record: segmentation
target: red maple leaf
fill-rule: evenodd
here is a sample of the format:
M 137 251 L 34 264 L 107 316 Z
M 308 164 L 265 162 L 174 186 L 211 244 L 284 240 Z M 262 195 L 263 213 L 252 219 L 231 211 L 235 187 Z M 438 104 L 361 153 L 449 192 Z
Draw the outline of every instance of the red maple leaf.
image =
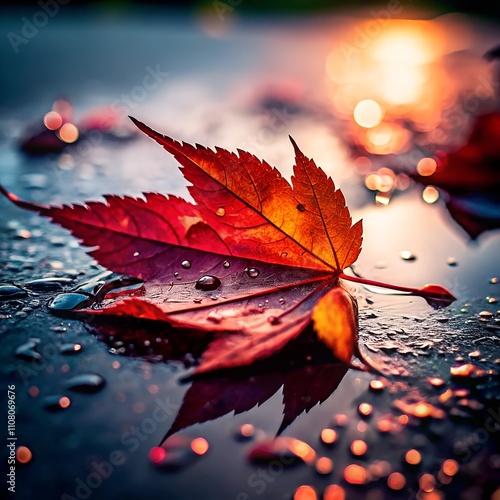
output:
M 94 306 L 93 313 L 110 316 L 126 316 L 167 322 L 176 327 L 213 332 L 217 335 L 205 351 L 197 373 L 250 364 L 279 350 L 312 322 L 319 339 L 329 346 L 338 359 L 349 364 L 353 355 L 361 356 L 357 347 L 357 309 L 355 300 L 340 285 L 340 278 L 372 284 L 376 283 L 344 275 L 343 270 L 355 262 L 361 249 L 362 237 L 361 221 L 353 225 L 343 194 L 326 174 L 301 152 L 293 140 L 296 158 L 291 185 L 275 168 L 242 150 L 235 154 L 219 148 L 213 149 L 176 142 L 133 119 L 134 123 L 179 161 L 183 175 L 191 184 L 188 189 L 195 203 L 190 203 L 178 197 L 148 193 L 141 199 L 108 195 L 105 202 L 89 202 L 84 205 L 54 207 L 24 202 L 0 187 L 1 192 L 19 206 L 39 213 L 68 229 L 87 246 L 97 247 L 89 253 L 106 268 L 146 281 L 141 296 L 106 298 Z M 445 304 L 455 300 L 448 291 L 435 286 L 425 289 L 394 288 Z

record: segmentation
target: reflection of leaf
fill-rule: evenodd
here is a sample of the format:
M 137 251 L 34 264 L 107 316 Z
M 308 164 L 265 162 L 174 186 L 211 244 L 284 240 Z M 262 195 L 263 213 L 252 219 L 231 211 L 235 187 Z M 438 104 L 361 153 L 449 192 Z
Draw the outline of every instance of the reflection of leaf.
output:
M 478 117 L 466 144 L 457 150 L 439 158 L 436 171 L 430 176 L 413 175 L 414 179 L 423 184 L 439 187 L 445 191 L 446 205 L 451 216 L 467 233 L 473 240 L 485 231 L 500 228 L 500 113 L 490 113 Z
M 348 369 L 345 364 L 337 362 L 326 346 L 318 341 L 312 329 L 308 328 L 296 339 L 288 343 L 282 351 L 259 363 L 253 365 L 252 369 L 239 369 L 225 375 L 196 376 L 184 397 L 183 403 L 174 422 L 168 431 L 166 438 L 189 426 L 215 419 L 232 412 L 239 414 L 265 402 L 282 388 L 283 396 L 283 419 L 278 431 L 279 434 L 300 415 L 326 400 L 334 392 Z M 200 357 L 210 341 L 210 334 L 191 332 L 190 336 L 182 335 L 172 329 L 166 331 L 160 323 L 140 320 L 111 321 L 107 318 L 98 318 L 93 327 L 100 339 L 113 347 L 115 342 L 131 347 L 126 355 L 167 360 L 186 360 Z M 162 342 L 154 341 L 161 335 Z
M 284 417 L 278 432 L 279 434 L 294 421 L 296 417 L 304 412 L 307 412 L 317 404 L 325 401 L 337 388 L 344 376 L 347 370 L 346 365 L 338 364 L 332 364 L 307 366 L 300 370 L 293 371 L 286 374 L 283 389 Z
M 290 371 L 275 371 L 264 373 L 258 373 L 248 377 L 239 377 L 196 379 L 186 393 L 181 407 L 174 422 L 164 439 L 189 426 L 218 418 L 231 412 L 239 414 L 261 405 L 271 397 L 282 387 L 284 408 L 283 413 L 283 420 L 278 430 L 279 434 L 287 427 L 303 412 L 307 412 L 316 405 L 323 402 L 332 394 L 339 384 L 347 371 L 347 367 L 343 364 L 338 363 L 323 365 L 309 365 Z

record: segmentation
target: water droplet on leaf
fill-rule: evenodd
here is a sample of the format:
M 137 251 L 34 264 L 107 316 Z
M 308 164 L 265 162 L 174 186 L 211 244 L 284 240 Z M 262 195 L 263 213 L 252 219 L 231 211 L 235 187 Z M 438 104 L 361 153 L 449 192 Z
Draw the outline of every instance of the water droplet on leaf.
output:
M 205 275 L 198 279 L 195 285 L 195 288 L 200 290 L 207 291 L 215 290 L 221 286 L 221 280 L 214 276 L 209 275 Z
M 261 272 L 257 269 L 253 267 L 249 267 L 251 268 L 246 268 L 245 271 L 248 276 L 252 278 L 257 278 L 260 273 Z
M 223 263 L 223 267 L 227 269 L 228 268 L 230 268 L 230 263 L 228 261 L 224 261 Z
M 188 269 L 191 268 L 191 262 L 189 260 L 186 260 L 182 261 L 181 265 L 184 269 Z
M 225 215 L 226 211 L 224 207 L 222 206 L 216 210 L 216 215 L 220 217 L 223 217 Z

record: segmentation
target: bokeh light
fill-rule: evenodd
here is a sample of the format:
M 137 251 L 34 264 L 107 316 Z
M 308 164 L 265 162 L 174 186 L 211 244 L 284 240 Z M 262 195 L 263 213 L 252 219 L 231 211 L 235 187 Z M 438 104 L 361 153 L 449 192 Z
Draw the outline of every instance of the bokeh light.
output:
M 356 106 L 353 112 L 353 116 L 356 123 L 362 127 L 367 128 L 371 128 L 376 126 L 382 121 L 383 117 L 383 112 L 381 106 L 375 101 L 371 99 L 366 99 L 359 102 Z

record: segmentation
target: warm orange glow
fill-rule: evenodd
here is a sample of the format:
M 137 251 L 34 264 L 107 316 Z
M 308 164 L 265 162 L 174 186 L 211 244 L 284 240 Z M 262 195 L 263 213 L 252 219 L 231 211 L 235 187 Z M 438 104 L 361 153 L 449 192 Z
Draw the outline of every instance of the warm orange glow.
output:
M 373 128 L 367 132 L 367 137 L 370 142 L 375 146 L 383 146 L 389 143 L 392 137 L 392 130 L 390 126 L 386 124 L 381 124 L 374 128 Z
M 351 464 L 345 468 L 344 473 L 344 477 L 346 481 L 351 484 L 355 484 L 360 485 L 365 483 L 366 479 L 366 470 L 362 466 L 355 464 Z
M 240 435 L 246 438 L 252 437 L 255 432 L 255 429 L 253 425 L 249 424 L 242 424 L 240 427 Z
M 318 473 L 321 474 L 325 475 L 330 473 L 333 469 L 333 462 L 330 458 L 324 457 L 320 457 L 317 461 L 315 465 L 315 468 Z
M 422 196 L 423 199 L 426 203 L 431 204 L 436 202 L 439 198 L 439 192 L 435 187 L 431 186 L 426 186 L 423 191 Z
M 159 388 L 158 385 L 154 384 L 152 384 L 148 386 L 148 389 L 147 389 L 150 394 L 157 394 L 159 392 Z
M 432 158 L 428 157 L 425 157 L 420 160 L 419 161 L 417 165 L 417 171 L 419 175 L 424 176 L 430 176 L 436 171 L 437 165 L 436 161 Z
M 395 181 L 395 188 L 399 190 L 403 191 L 409 188 L 411 181 L 409 176 L 405 174 L 401 173 L 396 176 Z
M 391 472 L 392 468 L 390 463 L 384 460 L 377 460 L 369 465 L 368 470 L 371 476 L 372 481 L 379 478 L 388 476 Z
M 334 429 L 326 428 L 321 431 L 321 433 L 320 438 L 323 443 L 328 444 L 332 444 L 336 442 L 337 438 L 337 433 Z
M 353 455 L 357 456 L 361 456 L 364 455 L 367 451 L 368 447 L 366 443 L 364 441 L 360 440 L 354 440 L 351 444 L 350 448 Z
M 333 484 L 328 486 L 325 490 L 323 497 L 324 500 L 345 500 L 345 491 L 342 487 L 338 485 Z
M 363 421 L 359 421 L 356 427 L 358 431 L 358 432 L 363 433 L 367 431 L 369 427 L 367 423 Z
M 315 459 L 316 455 L 315 451 L 306 443 L 297 439 L 294 439 L 290 446 L 291 451 L 305 462 L 308 463 L 313 463 Z
M 356 123 L 362 127 L 367 128 L 371 128 L 376 126 L 382 121 L 383 117 L 383 112 L 381 106 L 375 101 L 371 99 L 364 99 L 358 103 L 354 109 L 353 116 Z
M 64 409 L 68 408 L 69 407 L 71 403 L 69 398 L 65 396 L 64 396 L 59 399 L 59 406 Z
M 370 173 L 372 174 L 367 175 L 365 179 L 365 186 L 370 190 L 374 191 L 379 190 L 382 184 L 382 180 L 379 175 L 375 173 Z
M 420 477 L 419 482 L 419 486 L 421 490 L 427 493 L 429 493 L 433 491 L 435 487 L 435 478 L 430 474 L 424 474 Z
M 207 440 L 201 437 L 199 437 L 194 439 L 191 443 L 191 450 L 198 455 L 203 455 L 208 451 L 209 447 Z
M 409 417 L 406 415 L 402 415 L 398 417 L 398 421 L 402 426 L 407 425 L 409 421 Z
M 67 143 L 73 143 L 78 139 L 79 135 L 79 130 L 74 124 L 70 123 L 65 123 L 60 129 L 58 133 L 61 140 Z
M 28 391 L 29 395 L 32 397 L 36 397 L 39 395 L 40 391 L 38 387 L 36 386 L 31 386 Z
M 420 418 L 424 418 L 430 416 L 432 412 L 432 408 L 429 404 L 422 402 L 423 403 L 419 403 L 413 407 L 413 415 L 418 417 Z
M 340 426 L 338 427 L 343 427 L 347 425 L 349 420 L 346 414 L 339 414 L 334 417 L 334 421 L 335 425 Z
M 62 126 L 63 122 L 63 121 L 62 117 L 58 113 L 54 111 L 49 111 L 51 112 L 46 113 L 43 120 L 44 121 L 44 125 L 50 130 L 56 130 Z
M 457 461 L 453 459 L 446 459 L 442 466 L 442 470 L 445 474 L 449 476 L 453 476 L 457 474 L 459 470 L 459 465 Z
M 316 492 L 312 486 L 306 485 L 301 485 L 295 492 L 293 498 L 295 500 L 317 500 L 318 497 Z
M 387 480 L 387 484 L 390 489 L 397 491 L 401 490 L 405 487 L 406 483 L 406 479 L 405 478 L 402 474 L 398 472 L 393 472 L 395 473 L 390 474 Z
M 373 407 L 371 404 L 367 403 L 361 403 L 358 407 L 358 411 L 360 415 L 365 416 L 370 416 L 373 411 Z
M 26 464 L 30 462 L 32 458 L 32 453 L 30 449 L 28 447 L 24 446 L 19 446 L 16 450 L 16 458 L 18 462 L 22 464 Z
M 390 417 L 381 417 L 377 422 L 377 428 L 380 432 L 385 433 L 386 433 L 390 432 L 396 428 L 395 424 Z
M 421 461 L 421 455 L 417 450 L 413 449 L 410 449 L 405 455 L 405 461 L 410 465 L 416 465 L 420 463 Z
M 416 403 L 406 403 L 397 399 L 394 403 L 396 407 L 405 413 L 419 418 L 424 418 L 431 417 L 441 419 L 445 417 L 445 412 L 424 401 Z
M 475 376 L 477 377 L 482 376 L 486 373 L 484 370 L 473 364 L 468 363 L 466 364 L 459 365 L 450 368 L 450 372 L 452 376 L 459 377 L 471 377 Z

